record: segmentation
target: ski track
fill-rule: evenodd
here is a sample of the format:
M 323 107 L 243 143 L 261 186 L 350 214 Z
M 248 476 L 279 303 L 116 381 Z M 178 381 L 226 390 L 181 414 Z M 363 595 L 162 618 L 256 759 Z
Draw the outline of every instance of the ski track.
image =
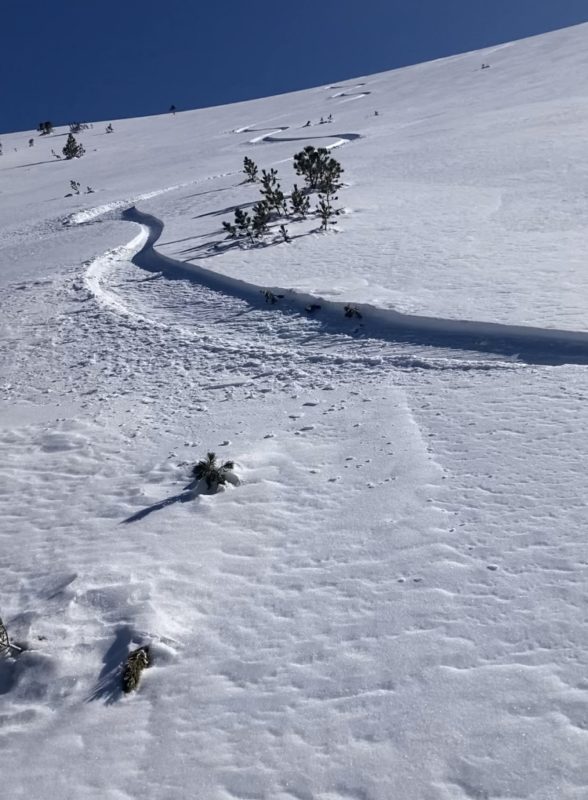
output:
M 335 94 L 330 96 L 330 99 L 342 99 L 345 101 L 357 100 L 371 95 L 371 92 L 367 91 L 363 92 L 356 93 L 344 92 L 339 92 Z
M 588 333 L 445 319 L 403 314 L 362 304 L 354 306 L 362 318 L 345 319 L 343 302 L 326 301 L 322 298 L 279 287 L 269 287 L 272 294 L 283 299 L 271 306 L 264 302 L 265 288 L 162 255 L 154 248 L 164 229 L 162 221 L 133 207 L 122 213 L 121 218 L 141 225 L 143 231 L 128 245 L 94 262 L 87 272 L 87 285 L 99 299 L 118 313 L 131 315 L 139 313 L 142 319 L 154 321 L 152 311 L 140 313 L 135 310 L 136 302 L 129 293 L 122 300 L 120 282 L 117 291 L 113 290 L 108 274 L 113 263 L 130 259 L 142 269 L 169 279 L 163 290 L 179 280 L 190 282 L 185 288 L 197 294 L 206 293 L 218 316 L 230 317 L 229 308 L 235 303 L 242 313 L 253 309 L 266 326 L 268 318 L 279 319 L 279 341 L 283 350 L 284 342 L 298 336 L 302 340 L 319 335 L 312 347 L 313 357 L 323 357 L 334 341 L 344 345 L 338 357 L 346 363 L 358 361 L 357 351 L 361 350 L 360 362 L 385 363 L 392 355 L 391 363 L 398 365 L 398 347 L 406 349 L 411 344 L 420 348 L 426 347 L 445 351 L 441 360 L 423 354 L 420 363 L 429 367 L 434 365 L 457 368 L 509 368 L 517 363 L 555 365 L 569 363 L 588 364 Z M 266 353 L 275 352 L 276 346 L 264 334 L 259 343 Z M 161 292 L 161 283 L 142 282 L 143 290 Z M 321 309 L 309 320 L 304 308 L 311 305 L 320 305 Z M 493 354 L 494 359 L 482 362 L 471 356 L 477 352 Z M 164 300 L 157 300 L 152 308 L 165 307 Z M 499 354 L 515 361 L 498 362 Z M 222 320 L 215 320 L 215 331 L 222 324 Z M 189 329 L 194 330 L 195 323 L 188 319 Z M 303 359 L 308 358 L 310 352 L 306 348 Z M 388 351 L 396 345 L 393 355 Z
M 276 143 L 303 142 L 314 141 L 318 139 L 336 139 L 336 141 L 326 146 L 326 149 L 331 150 L 353 141 L 360 139 L 363 135 L 356 133 L 349 133 L 322 135 L 314 135 L 290 137 L 276 137 L 277 134 L 291 129 L 291 126 L 283 126 L 270 129 L 260 135 L 248 141 L 244 144 L 255 145 L 262 143 Z M 234 133 L 240 133 L 255 132 L 254 128 L 246 126 L 235 130 Z
M 344 304 L 276 286 L 261 286 L 163 255 L 157 249 L 165 223 L 134 204 L 237 172 L 229 172 L 105 203 L 38 226 L 51 233 L 110 217 L 140 226 L 129 243 L 49 277 L 0 286 L 0 393 L 8 426 L 0 429 L 0 508 L 8 541 L 28 543 L 3 556 L 5 619 L 31 649 L 18 659 L 5 659 L 0 677 L 5 784 L 30 796 L 52 796 L 179 797 L 196 785 L 198 796 L 245 800 L 373 800 L 381 798 L 583 798 L 585 790 L 586 698 L 582 601 L 587 571 L 581 527 L 585 514 L 581 485 L 586 410 L 582 364 L 588 364 L 588 333 L 402 314 L 367 304 L 354 305 L 362 317 L 344 318 Z M 187 466 L 206 444 L 243 455 L 244 487 L 208 499 L 182 492 Z M 155 664 L 138 696 L 121 700 L 118 670 L 130 647 L 150 643 Z M 246 126 L 232 132 L 257 135 L 247 145 L 334 139 L 328 150 L 361 138 L 358 133 L 287 138 L 289 126 L 261 129 Z M 40 747 L 29 771 L 22 769 L 26 730 L 52 746 Z M 326 87 L 344 104 L 368 96 L 359 83 Z M 267 289 L 283 298 L 273 306 L 263 298 Z M 55 769 L 63 754 L 69 758 L 68 770 Z
M 117 200 L 104 204 L 79 211 L 73 213 L 61 221 L 61 225 L 80 225 L 94 221 L 101 217 L 105 217 L 140 201 L 149 200 L 159 196 L 185 188 L 200 185 L 221 178 L 239 174 L 238 170 L 210 176 L 179 184 L 150 191 L 136 196 L 132 198 Z

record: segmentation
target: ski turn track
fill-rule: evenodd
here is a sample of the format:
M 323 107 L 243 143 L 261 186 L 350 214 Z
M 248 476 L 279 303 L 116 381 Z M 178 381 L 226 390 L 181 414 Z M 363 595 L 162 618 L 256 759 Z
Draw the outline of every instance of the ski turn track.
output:
M 295 359 L 307 364 L 327 361 L 347 365 L 371 367 L 386 365 L 399 368 L 467 369 L 513 368 L 518 365 L 588 364 L 588 333 L 409 315 L 368 305 L 354 305 L 361 316 L 349 319 L 344 316 L 345 304 L 279 287 L 270 287 L 271 294 L 281 299 L 274 305 L 264 301 L 266 288 L 162 255 L 154 248 L 164 229 L 162 221 L 133 207 L 122 212 L 121 219 L 141 225 L 142 231 L 124 248 L 119 248 L 92 262 L 86 273 L 86 284 L 101 304 L 118 313 L 164 327 L 178 326 L 190 335 L 202 339 L 202 345 L 229 353 L 254 351 L 272 359 Z M 129 263 L 151 274 L 151 279 L 136 277 L 120 282 L 121 263 Z M 306 309 L 312 305 L 321 307 L 311 318 Z

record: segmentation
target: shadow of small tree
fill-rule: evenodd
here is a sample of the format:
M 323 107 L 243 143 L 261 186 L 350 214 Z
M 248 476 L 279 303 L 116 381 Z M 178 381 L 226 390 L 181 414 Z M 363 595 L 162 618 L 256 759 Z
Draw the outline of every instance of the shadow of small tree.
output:
M 161 501 L 140 510 L 126 519 L 122 520 L 122 524 L 127 524 L 136 522 L 146 517 L 155 512 L 177 503 L 185 503 L 193 500 L 203 491 L 204 487 L 199 485 L 201 482 L 194 480 L 184 488 L 183 492 L 171 496 Z
M 114 640 L 103 657 L 103 667 L 100 673 L 97 684 L 87 700 L 90 701 L 102 700 L 107 704 L 112 704 L 123 696 L 122 675 L 123 663 L 128 656 L 129 648 L 133 640 L 134 632 L 129 625 L 123 625 L 116 631 Z
M 233 471 L 235 462 L 227 461 L 221 464 L 217 463 L 215 453 L 209 452 L 206 458 L 198 462 L 191 470 L 193 480 L 185 486 L 183 491 L 140 510 L 122 521 L 121 524 L 127 524 L 139 521 L 153 513 L 161 510 L 177 503 L 184 503 L 192 501 L 201 494 L 215 494 L 220 486 L 224 486 L 227 482 L 235 485 L 239 485 L 239 480 Z

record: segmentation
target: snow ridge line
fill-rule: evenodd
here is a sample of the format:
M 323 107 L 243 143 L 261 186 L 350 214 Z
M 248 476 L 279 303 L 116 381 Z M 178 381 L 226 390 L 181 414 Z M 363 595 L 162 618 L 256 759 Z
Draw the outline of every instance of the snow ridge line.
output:
M 309 306 L 320 306 L 320 319 L 339 331 L 352 335 L 406 343 L 501 354 L 510 359 L 504 365 L 493 361 L 493 366 L 511 367 L 517 363 L 556 366 L 566 364 L 588 364 L 588 333 L 466 320 L 457 320 L 405 314 L 367 304 L 354 304 L 354 316 L 345 320 L 344 312 L 348 303 L 331 301 L 305 293 L 279 287 L 263 287 L 166 256 L 156 251 L 154 246 L 159 239 L 164 227 L 163 222 L 154 216 L 141 212 L 134 206 L 123 211 L 121 219 L 142 225 L 143 229 L 142 243 L 132 259 L 133 263 L 144 269 L 170 275 L 188 277 L 214 290 L 239 297 L 254 305 L 259 305 L 261 295 L 268 290 L 274 296 L 281 296 L 281 306 L 304 314 Z M 137 236 L 128 248 L 140 241 Z

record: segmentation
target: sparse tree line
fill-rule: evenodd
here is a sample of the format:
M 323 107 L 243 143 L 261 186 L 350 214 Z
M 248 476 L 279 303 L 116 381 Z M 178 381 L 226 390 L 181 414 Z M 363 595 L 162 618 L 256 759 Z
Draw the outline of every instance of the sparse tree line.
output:
M 94 127 L 91 123 L 74 122 L 69 125 L 69 134 L 65 145 L 62 150 L 62 155 L 51 150 L 52 156 L 60 161 L 63 157 L 66 160 L 82 157 L 85 153 L 85 149 L 82 144 L 77 142 L 74 135 Z M 41 136 L 46 136 L 52 134 L 54 130 L 54 124 L 50 121 L 39 122 L 37 129 Z M 110 122 L 105 129 L 106 134 L 114 133 L 114 128 Z M 34 138 L 28 138 L 28 147 L 34 147 Z M 0 155 L 2 155 L 2 145 L 0 142 Z
M 338 198 L 336 193 L 342 186 L 341 178 L 343 169 L 339 162 L 331 156 L 326 148 L 308 146 L 294 156 L 293 163 L 296 174 L 304 179 L 305 185 L 301 188 L 295 183 L 289 195 L 285 194 L 279 182 L 277 169 L 262 170 L 260 175 L 257 165 L 248 157 L 244 157 L 243 170 L 247 182 L 260 184 L 261 198 L 253 205 L 251 214 L 241 208 L 235 209 L 233 222 L 222 222 L 228 238 L 254 244 L 259 243 L 270 230 L 270 225 L 285 219 L 294 221 L 301 220 L 313 215 L 321 220 L 320 229 L 326 231 L 342 210 L 333 206 Z M 278 228 L 280 239 L 286 242 L 290 241 L 289 234 L 282 221 Z M 311 209 L 311 197 L 314 193 L 318 196 L 315 208 Z

